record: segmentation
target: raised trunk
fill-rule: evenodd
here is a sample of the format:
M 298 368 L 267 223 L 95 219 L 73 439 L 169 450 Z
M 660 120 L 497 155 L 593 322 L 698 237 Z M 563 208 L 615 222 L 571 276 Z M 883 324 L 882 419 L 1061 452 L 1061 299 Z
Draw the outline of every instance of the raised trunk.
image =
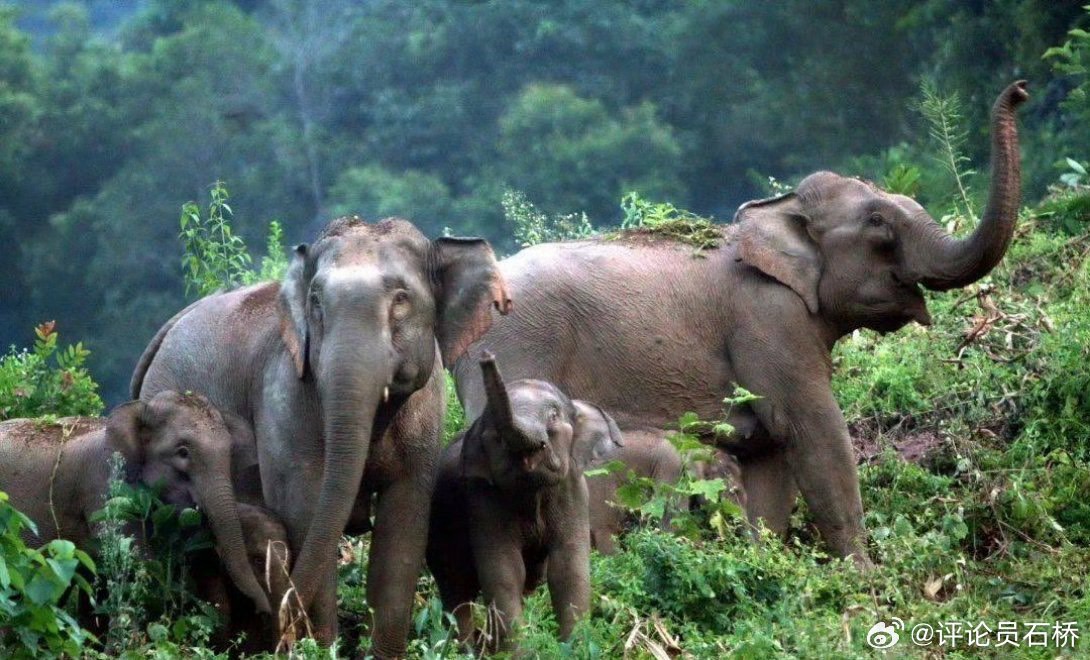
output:
M 968 285 L 989 273 L 1003 257 L 1013 234 L 1021 199 L 1020 157 L 1016 117 L 1016 108 L 1028 99 L 1024 81 L 1018 81 L 1007 87 L 1000 95 L 993 106 L 991 130 L 992 138 L 991 166 L 992 172 L 988 201 L 980 223 L 972 234 L 964 239 L 959 240 L 937 229 L 937 225 L 931 222 L 931 231 L 909 248 L 915 251 L 908 259 L 908 266 L 918 274 L 920 283 L 927 288 L 941 291 Z
M 323 421 L 324 467 L 321 486 L 313 509 L 314 514 L 291 575 L 291 580 L 304 607 L 309 607 L 318 590 L 335 572 L 337 546 L 355 504 L 367 459 L 375 415 L 388 379 L 388 360 L 379 359 L 380 350 L 369 346 L 375 342 L 363 332 L 356 330 L 327 341 L 329 367 L 318 378 Z
M 239 518 L 236 499 L 229 479 L 220 477 L 206 480 L 198 478 L 195 483 L 201 505 L 204 509 L 215 538 L 215 548 L 229 575 L 236 586 L 253 601 L 258 612 L 267 613 L 271 611 L 267 596 L 250 564 Z M 229 466 L 223 466 L 221 471 L 212 471 L 217 474 L 230 474 Z
M 505 384 L 495 362 L 495 358 L 491 353 L 485 352 L 480 362 L 489 411 L 497 429 L 502 433 L 508 433 L 514 430 L 514 420 L 511 405 Z

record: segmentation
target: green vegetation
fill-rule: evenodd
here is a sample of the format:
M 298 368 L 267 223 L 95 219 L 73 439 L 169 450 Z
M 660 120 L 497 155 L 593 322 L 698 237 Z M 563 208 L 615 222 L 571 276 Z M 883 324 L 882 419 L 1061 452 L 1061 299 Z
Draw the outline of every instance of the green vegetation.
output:
M 36 534 L 34 523 L 8 504 L 8 495 L 0 490 L 0 647 L 6 657 L 21 659 L 66 655 L 77 658 L 84 644 L 94 637 L 81 628 L 64 604 L 82 595 L 91 595 L 90 583 L 76 571 L 82 566 L 93 572 L 95 565 L 88 555 L 68 541 L 56 539 L 40 549 L 32 549 L 26 545 L 21 535 L 26 530 Z
M 505 217 L 519 246 L 527 247 L 541 243 L 573 239 L 586 238 L 594 235 L 595 231 L 585 213 L 558 215 L 550 216 L 541 211 L 521 192 L 512 190 L 504 191 L 502 201 Z
M 619 236 L 634 233 L 644 233 L 667 237 L 693 246 L 696 251 L 717 247 L 723 237 L 720 229 L 710 219 L 701 217 L 689 211 L 680 209 L 669 203 L 653 203 L 642 198 L 638 192 L 630 192 L 621 200 L 621 208 L 624 215 L 621 225 L 621 231 L 614 235 Z
M 858 175 L 919 196 L 938 218 L 953 208 L 979 208 L 987 160 L 987 113 L 990 100 L 1014 78 L 1029 78 L 1034 102 L 1022 115 L 1027 199 L 1040 199 L 1072 161 L 1086 168 L 1090 113 L 1085 94 L 1088 15 L 1077 3 L 1016 0 L 968 3 L 951 0 L 839 0 L 824 8 L 805 0 L 763 3 L 664 1 L 635 3 L 537 2 L 374 1 L 228 0 L 64 3 L 42 0 L 0 10 L 0 242 L 12 252 L 0 265 L 0 346 L 23 343 L 22 329 L 49 318 L 92 351 L 89 362 L 109 403 L 122 401 L 132 365 L 154 331 L 195 294 L 240 282 L 249 265 L 239 250 L 223 252 L 212 273 L 191 272 L 188 286 L 176 276 L 177 206 L 192 199 L 205 208 L 188 207 L 186 230 L 228 248 L 232 242 L 216 234 L 215 210 L 230 218 L 234 236 L 259 247 L 271 218 L 279 218 L 285 245 L 312 239 L 327 220 L 342 214 L 409 217 L 428 235 L 485 235 L 502 255 L 549 235 L 518 235 L 505 220 L 504 191 L 517 189 L 547 218 L 570 217 L 578 228 L 615 229 L 625 218 L 616 201 L 631 191 L 726 221 L 740 202 L 765 195 L 769 175 L 789 184 L 817 168 Z M 963 121 L 947 137 L 964 136 L 956 151 L 963 180 L 951 184 L 935 147 L 922 141 L 932 125 L 918 112 L 922 79 L 931 80 L 936 99 L 960 98 Z M 215 181 L 230 183 L 233 214 L 206 199 Z
M 99 570 L 96 585 L 101 600 L 95 605 L 96 614 L 108 618 L 110 625 L 102 642 L 102 651 L 108 656 L 133 658 L 148 655 L 176 655 L 192 648 L 207 646 L 213 632 L 221 622 L 214 608 L 194 595 L 189 580 L 191 564 L 215 562 L 210 533 L 201 526 L 202 515 L 194 509 L 177 510 L 164 502 L 150 488 L 124 483 L 121 457 L 115 454 L 106 506 L 96 516 L 100 549 Z M 132 530 L 145 530 L 146 550 L 140 547 Z
M 182 260 L 187 295 L 191 290 L 197 298 L 241 285 L 280 279 L 289 265 L 283 243 L 283 229 L 278 221 L 270 221 L 265 254 L 257 271 L 252 268 L 253 261 L 247 249 L 245 241 L 234 233 L 231 227 L 232 208 L 227 204 L 229 194 L 224 182 L 216 182 L 211 189 L 207 214 L 202 214 L 200 207 L 194 201 L 183 204 L 180 221 L 183 256 Z
M 150 1 L 139 14 L 119 17 L 117 33 L 98 32 L 79 8 L 61 8 L 32 39 L 9 8 L 0 12 L 0 241 L 17 251 L 0 263 L 0 319 L 25 328 L 47 317 L 87 343 L 61 348 L 53 322 L 37 326 L 34 347 L 0 357 L 0 417 L 98 415 L 104 407 L 87 366 L 116 400 L 147 337 L 189 297 L 227 287 L 278 278 L 287 266 L 285 240 L 310 238 L 332 214 L 406 215 L 433 237 L 443 230 L 488 236 L 501 252 L 544 241 L 628 232 L 661 234 L 702 250 L 721 238 L 709 216 L 728 217 L 739 201 L 773 192 L 815 168 L 835 168 L 918 198 L 947 226 L 971 228 L 984 186 L 988 102 L 1013 77 L 1029 77 L 1033 101 L 1022 117 L 1026 203 L 1009 254 L 991 276 L 964 290 L 928 296 L 935 323 L 885 336 L 863 331 L 841 341 L 834 355 L 836 393 L 856 439 L 874 570 L 866 574 L 824 555 L 804 506 L 796 513 L 789 537 L 750 544 L 737 507 L 718 498 L 726 483 L 688 477 L 670 488 L 633 479 L 621 492 L 626 504 L 651 521 L 676 500 L 698 494 L 710 500 L 704 510 L 676 516 L 677 534 L 643 528 L 626 537 L 618 555 L 593 558 L 594 611 L 562 645 L 543 589 L 529 599 L 521 642 L 531 657 L 874 657 L 866 635 L 878 621 L 920 623 L 1078 622 L 1082 656 L 1090 633 L 1090 298 L 1090 81 L 1090 11 L 1065 2 L 843 2 L 824 12 L 801 0 L 772 3 L 554 3 L 547 10 L 528 0 L 499 3 L 329 3 L 326 14 L 301 20 L 306 4 Z M 175 516 L 150 493 L 115 485 L 106 510 L 94 592 L 89 558 L 62 540 L 34 550 L 20 533 L 29 523 L 0 496 L 0 655 L 9 656 L 219 657 L 207 647 L 218 619 L 187 587 L 184 556 L 208 551 L 194 511 Z M 354 653 L 367 638 L 366 537 L 342 544 L 340 595 L 343 635 L 335 652 L 300 642 L 297 657 L 324 658 Z M 456 658 L 453 625 L 427 575 L 420 577 L 410 645 L 411 658 Z M 695 437 L 724 430 L 686 415 L 672 439 L 691 462 L 706 451 Z M 75 600 L 94 594 L 93 610 L 114 622 L 97 640 L 75 624 Z M 962 649 L 912 646 L 904 630 L 896 652 L 908 657 L 967 656 Z M 449 379 L 445 443 L 466 424 Z M 177 276 L 178 203 L 209 194 L 210 205 L 186 204 L 181 217 L 184 281 Z M 141 558 L 130 529 L 150 526 L 157 559 Z M 1017 650 L 1024 657 L 1053 658 L 1054 645 Z M 260 267 L 245 246 L 266 238 Z
M 49 414 L 58 417 L 77 415 L 97 415 L 103 410 L 103 403 L 98 394 L 98 387 L 84 365 L 89 355 L 81 342 L 59 349 L 55 322 L 49 321 L 34 328 L 36 339 L 32 350 L 17 350 L 13 347 L 8 354 L 0 357 L 0 420 Z

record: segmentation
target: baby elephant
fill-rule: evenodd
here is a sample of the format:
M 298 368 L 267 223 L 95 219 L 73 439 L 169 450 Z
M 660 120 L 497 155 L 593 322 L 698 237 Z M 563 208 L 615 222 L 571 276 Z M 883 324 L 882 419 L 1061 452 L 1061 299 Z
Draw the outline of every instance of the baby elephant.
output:
M 218 562 L 196 560 L 190 565 L 197 596 L 211 603 L 225 620 L 226 627 L 211 638 L 215 648 L 233 649 L 244 656 L 277 650 L 284 632 L 290 639 L 294 632 L 290 622 L 284 621 L 286 630 L 282 630 L 281 621 L 288 613 L 286 599 L 289 595 L 291 563 L 287 532 L 279 518 L 272 512 L 262 506 L 239 501 L 237 508 L 248 560 L 263 589 L 268 592 L 272 613 L 257 612 L 252 601 L 219 569 Z
M 11 420 L 0 424 L 0 489 L 9 494 L 11 504 L 29 516 L 37 526 L 39 543 L 63 537 L 86 549 L 93 536 L 91 515 L 103 507 L 108 488 L 111 455 L 118 451 L 125 460 L 127 481 L 160 486 L 163 500 L 176 506 L 201 507 L 215 537 L 216 550 L 234 584 L 263 612 L 270 612 L 269 600 L 250 565 L 231 479 L 233 436 L 251 433 L 246 423 L 232 416 L 224 416 L 200 395 L 162 392 L 149 402 L 135 401 L 116 407 L 106 419 L 65 418 L 52 425 L 30 420 Z
M 433 501 L 427 559 L 445 607 L 454 611 L 462 640 L 467 642 L 474 633 L 470 604 L 481 591 L 489 608 L 489 637 L 484 640 L 487 652 L 510 648 L 509 635 L 522 610 L 522 597 L 546 579 L 562 640 L 568 638 L 577 619 L 588 610 L 590 600 L 588 498 L 584 469 L 604 447 L 622 443 L 615 422 L 594 405 L 572 400 L 550 383 L 536 380 L 519 380 L 506 387 L 491 355 L 486 353 L 481 361 L 487 404 L 482 414 L 458 440 L 445 449 Z

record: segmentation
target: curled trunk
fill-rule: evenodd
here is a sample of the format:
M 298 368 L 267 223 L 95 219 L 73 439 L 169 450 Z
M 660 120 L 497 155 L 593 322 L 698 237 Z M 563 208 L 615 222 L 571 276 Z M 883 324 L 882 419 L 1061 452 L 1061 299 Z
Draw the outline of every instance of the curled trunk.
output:
M 1016 108 L 1028 99 L 1025 81 L 1017 81 L 1006 88 L 1000 95 L 993 106 L 991 124 L 991 179 L 988 200 L 980 223 L 970 236 L 958 240 L 943 231 L 930 220 L 925 235 L 908 248 L 914 252 L 908 258 L 909 265 L 917 274 L 920 283 L 929 289 L 941 291 L 968 285 L 982 278 L 997 265 L 1005 253 L 1013 234 L 1021 199 L 1020 155 L 1016 117 Z
M 231 579 L 238 588 L 253 601 L 258 611 L 264 613 L 271 612 L 267 594 L 262 588 L 249 560 L 240 522 L 236 499 L 229 479 L 219 478 L 205 482 L 198 480 L 196 484 L 200 499 L 215 537 L 215 548 Z M 218 474 L 231 474 L 225 465 L 224 470 Z

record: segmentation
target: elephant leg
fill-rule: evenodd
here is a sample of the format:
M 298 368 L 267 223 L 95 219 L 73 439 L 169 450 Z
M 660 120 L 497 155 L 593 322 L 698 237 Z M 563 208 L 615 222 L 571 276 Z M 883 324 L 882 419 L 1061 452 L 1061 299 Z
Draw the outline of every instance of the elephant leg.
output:
M 278 515 L 287 531 L 291 552 L 296 553 L 303 547 L 310 524 L 314 516 L 314 484 L 321 483 L 322 472 L 321 457 L 294 451 L 284 456 L 270 457 L 259 448 L 259 455 L 261 459 L 262 487 L 267 506 Z M 337 636 L 336 586 L 337 582 L 335 557 L 330 557 L 311 605 L 304 613 L 299 610 L 294 590 L 290 599 L 285 624 L 295 625 L 297 634 L 302 637 L 309 628 L 315 639 L 325 646 L 331 645 Z M 280 469 L 281 457 L 293 468 L 285 471 Z M 281 441 L 280 446 L 289 446 Z
M 600 554 L 607 555 L 615 554 L 616 550 L 613 530 L 605 527 L 600 527 L 591 530 L 591 539 L 592 547 L 597 550 Z
M 790 516 L 795 505 L 798 492 L 784 452 L 777 450 L 746 461 L 741 465 L 742 485 L 745 493 L 747 517 L 755 534 L 758 528 L 758 521 L 762 521 L 767 528 L 774 533 L 782 536 L 787 530 Z
M 836 424 L 830 424 L 829 428 L 817 430 L 814 435 L 804 434 L 802 440 L 789 444 L 785 455 L 800 490 L 807 503 L 822 537 L 833 552 L 844 557 L 851 556 L 862 568 L 871 565 L 866 551 L 862 521 L 863 511 L 856 464 L 848 432 L 838 409 L 834 409 L 843 429 L 838 429 Z
M 527 571 L 518 532 L 519 524 L 511 515 L 510 511 L 492 499 L 498 492 L 487 490 L 483 492 L 469 492 L 467 498 L 471 545 L 480 586 L 488 612 L 488 625 L 485 634 L 486 642 L 485 651 L 510 650 L 509 643 L 513 629 L 522 613 L 522 598 L 527 578 Z
M 739 384 L 762 397 L 751 405 L 760 422 L 773 438 L 781 440 L 786 463 L 815 520 L 822 537 L 832 552 L 844 557 L 852 556 L 858 564 L 865 567 L 870 563 L 865 549 L 862 506 L 856 465 L 845 420 L 831 390 L 831 365 L 827 356 L 828 348 L 819 340 L 805 333 L 805 327 L 788 326 L 777 327 L 770 337 L 768 328 L 750 338 L 740 331 L 740 340 L 750 339 L 750 345 L 795 346 L 791 354 L 763 354 L 762 358 L 737 362 Z
M 589 545 L 584 538 L 557 545 L 551 550 L 548 557 L 547 578 L 552 606 L 559 625 L 559 637 L 563 642 L 568 639 L 576 622 L 588 611 L 590 606 Z
M 487 552 L 477 554 L 476 561 L 481 583 L 481 588 L 488 611 L 488 619 L 486 649 L 490 652 L 511 650 L 510 642 L 514 626 L 521 617 L 523 588 L 526 580 L 526 570 L 521 550 L 513 544 L 498 542 Z
M 411 613 L 417 580 L 423 566 L 426 550 L 432 486 L 430 481 L 415 479 L 402 479 L 391 484 L 379 493 L 370 550 L 367 583 L 367 596 L 374 613 L 371 642 L 371 653 L 376 657 L 396 657 L 404 655 L 411 621 Z

